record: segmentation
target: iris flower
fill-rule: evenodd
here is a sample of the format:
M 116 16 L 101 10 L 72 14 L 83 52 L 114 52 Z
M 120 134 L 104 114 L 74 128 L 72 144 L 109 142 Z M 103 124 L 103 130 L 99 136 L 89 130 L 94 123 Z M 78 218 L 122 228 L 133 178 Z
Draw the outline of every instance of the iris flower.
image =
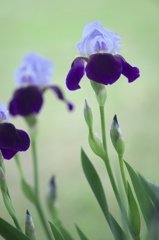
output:
M 9 113 L 4 104 L 0 103 L 0 150 L 4 158 L 5 159 L 9 160 L 19 151 L 25 151 L 29 148 L 30 144 L 30 140 L 28 135 L 25 131 L 17 129 L 16 129 L 14 125 L 8 122 L 8 119 Z
M 114 32 L 102 27 L 101 23 L 99 21 L 95 21 L 87 24 L 83 29 L 82 40 L 76 44 L 77 49 L 80 56 L 75 59 L 72 64 L 69 72 L 66 79 L 66 85 L 69 90 L 76 90 L 80 88 L 79 82 L 86 72 L 86 75 L 90 80 L 106 85 L 112 84 L 116 82 L 122 74 L 128 78 L 129 84 L 139 77 L 139 70 L 137 67 L 133 67 L 120 55 L 119 55 L 121 40 L 120 36 Z M 86 61 L 86 66 L 84 65 Z
M 11 100 L 9 104 L 9 111 L 12 116 L 20 115 L 25 117 L 31 114 L 38 114 L 40 111 L 43 104 L 43 94 L 47 89 L 51 89 L 59 99 L 63 101 L 67 106 L 70 111 L 73 110 L 73 105 L 66 100 L 62 92 L 59 87 L 51 84 L 51 80 L 53 72 L 53 63 L 49 60 L 42 56 L 36 53 L 30 53 L 26 55 L 22 60 L 22 64 L 16 69 L 15 74 L 15 81 L 18 87 L 15 91 Z

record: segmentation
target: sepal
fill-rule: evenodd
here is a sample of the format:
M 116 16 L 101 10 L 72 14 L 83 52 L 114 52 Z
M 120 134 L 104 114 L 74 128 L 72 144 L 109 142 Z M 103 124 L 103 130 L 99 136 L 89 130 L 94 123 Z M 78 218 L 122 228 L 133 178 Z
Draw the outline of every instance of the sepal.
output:
M 104 106 L 107 98 L 107 94 L 105 85 L 92 81 L 90 81 L 91 85 L 94 90 L 96 97 L 96 98 L 98 102 L 99 106 Z

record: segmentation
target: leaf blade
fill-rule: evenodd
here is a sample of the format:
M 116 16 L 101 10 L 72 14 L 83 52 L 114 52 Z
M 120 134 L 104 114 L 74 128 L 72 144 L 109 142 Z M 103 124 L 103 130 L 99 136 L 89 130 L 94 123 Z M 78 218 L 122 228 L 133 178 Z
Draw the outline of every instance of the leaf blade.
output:
M 139 205 L 143 216 L 146 224 L 149 229 L 149 226 L 150 220 L 154 211 L 154 209 L 151 200 L 142 183 L 141 182 L 141 181 L 137 174 L 129 164 L 125 161 L 124 161 L 128 171 L 130 177 L 134 188 Z
M 30 238 L 29 238 L 17 229 L 3 219 L 1 217 L 0 219 L 0 234 L 4 239 L 9 240 L 13 239 L 20 240 L 30 240 Z
M 55 239 L 56 240 L 65 240 L 57 228 L 50 222 L 49 222 L 53 235 Z
M 74 240 L 68 231 L 62 226 L 60 226 L 60 229 L 65 240 Z
M 82 231 L 76 224 L 75 227 L 76 225 L 76 229 L 81 240 L 88 240 L 88 239 Z
M 87 180 L 98 202 L 107 221 L 114 236 L 116 240 L 126 239 L 125 233 L 111 214 L 108 209 L 107 201 L 105 195 L 103 187 L 99 177 L 93 165 L 85 153 L 83 149 L 81 151 L 81 155 L 82 167 Z

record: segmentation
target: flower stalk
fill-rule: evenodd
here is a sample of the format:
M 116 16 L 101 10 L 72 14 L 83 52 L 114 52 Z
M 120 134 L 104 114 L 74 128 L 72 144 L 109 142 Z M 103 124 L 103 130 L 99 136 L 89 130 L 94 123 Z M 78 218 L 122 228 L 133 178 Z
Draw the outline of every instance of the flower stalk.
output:
M 26 180 L 25 179 L 25 178 L 23 170 L 20 162 L 18 153 L 14 156 L 16 164 L 21 178 L 22 179 Z
M 107 154 L 107 148 L 106 133 L 105 119 L 105 115 L 104 106 L 99 106 L 100 112 L 101 125 L 102 139 L 103 145 L 106 152 Z
M 38 165 L 37 153 L 36 148 L 36 142 L 35 135 L 32 134 L 31 141 L 31 147 L 33 159 L 33 163 L 34 175 L 34 184 L 35 192 L 38 198 L 39 196 L 39 180 Z
M 9 192 L 8 187 L 2 167 L 0 167 L 0 186 L 1 190 L 4 203 L 6 208 L 14 223 L 17 229 L 22 232 L 22 230 L 18 220 L 16 216 L 16 214 L 13 206 L 12 203 Z
M 35 197 L 32 201 L 35 207 L 36 208 L 40 218 L 42 225 L 47 236 L 49 240 L 53 240 L 52 239 L 47 223 L 44 213 L 41 206 L 40 199 L 38 196 L 37 194 L 36 196 L 36 190 L 35 193 Z M 19 160 L 19 157 L 16 153 L 15 157 L 16 163 L 21 179 L 22 180 L 26 183 L 26 182 L 23 170 L 21 164 Z M 37 156 L 36 153 L 36 148 L 34 149 L 35 153 L 34 152 L 35 156 Z M 34 171 L 34 174 L 37 170 L 37 167 Z M 35 176 L 34 179 L 35 181 Z M 28 187 L 30 187 L 29 185 Z M 37 175 L 36 176 L 37 178 Z M 35 188 L 34 189 L 35 191 Z M 26 195 L 26 192 L 25 193 Z
M 123 157 L 118 155 L 120 170 L 122 179 L 125 191 L 125 192 L 127 196 L 127 180 L 125 174 L 123 161 Z

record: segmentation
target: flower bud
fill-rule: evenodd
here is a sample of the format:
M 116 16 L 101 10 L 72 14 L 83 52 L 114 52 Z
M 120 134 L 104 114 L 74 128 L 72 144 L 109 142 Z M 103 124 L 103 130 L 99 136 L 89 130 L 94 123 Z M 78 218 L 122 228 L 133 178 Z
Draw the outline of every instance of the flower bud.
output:
M 84 114 L 85 120 L 89 129 L 92 129 L 93 125 L 93 116 L 92 111 L 86 100 L 85 101 L 84 110 Z
M 50 181 L 48 185 L 48 187 L 47 196 L 53 200 L 56 200 L 56 189 L 55 176 L 53 176 Z
M 56 188 L 55 177 L 53 176 L 50 181 L 47 188 L 47 193 L 46 195 L 48 207 L 51 212 L 52 210 L 53 209 L 56 202 L 57 195 Z
M 33 220 L 28 210 L 26 212 L 25 228 L 25 232 L 26 236 L 28 236 L 31 240 L 35 240 L 36 239 L 35 234 L 35 229 L 34 225 Z
M 103 146 L 100 140 L 97 135 L 98 134 L 92 134 L 94 133 L 90 131 L 89 133 L 89 137 L 88 138 L 89 144 L 92 150 L 95 154 L 103 159 L 105 156 L 105 151 Z
M 112 142 L 112 143 L 118 154 L 118 155 L 122 157 L 124 153 L 125 149 L 125 145 L 122 133 L 118 123 L 117 116 L 115 115 L 112 122 L 110 133 L 111 138 Z
M 50 181 L 48 185 L 46 199 L 49 212 L 50 213 L 52 218 L 53 218 L 53 222 L 55 226 L 58 230 L 60 230 L 60 226 L 59 213 L 59 206 L 57 200 L 57 193 L 56 186 L 55 177 L 53 176 Z

